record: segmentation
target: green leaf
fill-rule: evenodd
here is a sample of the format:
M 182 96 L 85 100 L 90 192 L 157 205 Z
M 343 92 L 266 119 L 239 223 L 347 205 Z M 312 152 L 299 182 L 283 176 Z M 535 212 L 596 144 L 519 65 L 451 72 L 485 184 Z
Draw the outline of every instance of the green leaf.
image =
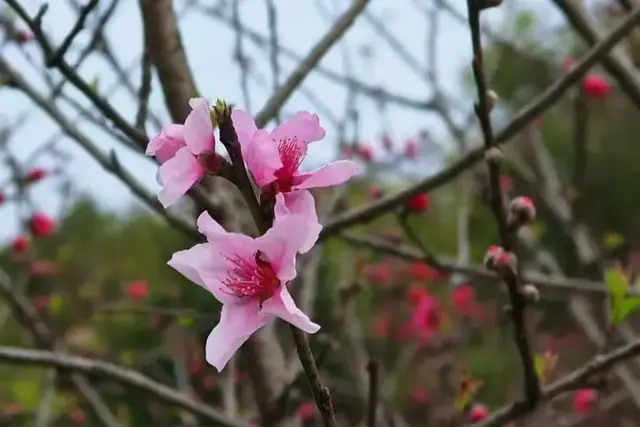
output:
M 98 92 L 99 84 L 99 79 L 97 75 L 91 82 L 90 84 L 90 88 L 95 92 L 97 93 Z
M 605 280 L 608 289 L 611 295 L 614 305 L 624 299 L 626 295 L 628 287 L 628 282 L 627 278 L 624 274 L 621 269 L 617 268 L 608 268 L 605 272 Z
M 609 250 L 614 250 L 621 246 L 624 242 L 624 238 L 621 234 L 613 232 L 606 232 L 603 237 L 603 245 L 604 249 Z
M 535 370 L 538 376 L 538 377 L 542 377 L 544 372 L 545 364 L 544 356 L 540 355 L 541 354 L 536 354 L 534 360 L 534 364 Z
M 529 32 L 534 27 L 535 23 L 535 14 L 531 11 L 524 10 L 518 12 L 516 16 L 514 25 L 516 34 L 522 36 Z
M 630 297 L 623 300 L 619 306 L 618 311 L 619 321 L 626 319 L 631 313 L 639 309 L 640 309 L 640 297 Z

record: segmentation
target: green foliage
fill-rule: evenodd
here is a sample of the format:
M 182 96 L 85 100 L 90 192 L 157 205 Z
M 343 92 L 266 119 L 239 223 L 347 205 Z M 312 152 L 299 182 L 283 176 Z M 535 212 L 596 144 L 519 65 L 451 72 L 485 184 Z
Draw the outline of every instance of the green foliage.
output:
M 629 286 L 627 278 L 620 268 L 610 268 L 605 271 L 605 281 L 610 293 L 610 316 L 609 320 L 611 325 L 616 325 L 623 321 L 633 312 L 640 309 L 640 297 L 630 296 L 627 295 Z

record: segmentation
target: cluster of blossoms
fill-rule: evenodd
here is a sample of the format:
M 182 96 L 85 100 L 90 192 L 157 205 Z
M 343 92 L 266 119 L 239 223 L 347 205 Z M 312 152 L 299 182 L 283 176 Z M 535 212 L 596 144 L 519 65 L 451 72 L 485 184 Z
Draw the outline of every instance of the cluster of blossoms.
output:
M 205 211 L 197 219 L 198 229 L 208 241 L 174 254 L 167 264 L 209 292 L 223 304 L 220 320 L 206 340 L 205 357 L 209 364 L 221 370 L 236 351 L 251 335 L 277 316 L 308 333 L 315 333 L 321 328 L 297 307 L 286 286 L 296 277 L 296 259 L 298 254 L 308 252 L 316 242 L 322 227 L 319 223 L 314 198 L 309 190 L 344 183 L 359 172 L 359 166 L 350 160 L 337 161 L 307 173 L 301 171 L 300 166 L 307 153 L 308 145 L 325 138 L 325 131 L 315 114 L 299 112 L 270 132 L 257 127 L 253 118 L 245 111 L 233 108 L 227 117 L 232 123 L 244 164 L 254 182 L 261 192 L 260 199 L 273 205 L 273 224 L 262 236 L 255 238 L 242 234 L 228 232 Z M 173 204 L 206 175 L 218 175 L 224 159 L 216 152 L 216 138 L 214 134 L 217 113 L 229 110 L 226 106 L 211 107 L 202 97 L 190 101 L 192 110 L 183 125 L 173 124 L 167 126 L 148 143 L 147 155 L 154 155 L 160 164 L 158 180 L 163 187 L 158 197 L 165 208 Z M 237 157 L 240 153 L 228 153 Z

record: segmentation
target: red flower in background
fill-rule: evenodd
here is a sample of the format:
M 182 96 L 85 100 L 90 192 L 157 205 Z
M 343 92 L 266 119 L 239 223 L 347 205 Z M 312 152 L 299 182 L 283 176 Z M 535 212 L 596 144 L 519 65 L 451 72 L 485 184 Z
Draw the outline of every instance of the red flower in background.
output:
M 139 303 L 143 301 L 148 297 L 149 293 L 149 287 L 147 283 L 141 280 L 137 280 L 130 283 L 127 288 L 127 293 L 130 299 L 135 303 Z
M 383 191 L 379 186 L 375 185 L 371 185 L 368 189 L 368 197 L 371 199 L 378 199 L 382 197 L 383 195 Z
M 382 313 L 377 316 L 372 326 L 372 331 L 374 335 L 378 338 L 387 338 L 390 333 L 390 321 L 389 317 L 387 313 Z
M 38 310 L 43 310 L 48 309 L 50 302 L 50 297 L 47 295 L 40 295 L 42 296 L 35 297 L 32 302 L 33 306 Z
M 471 408 L 469 413 L 470 417 L 472 423 L 480 422 L 484 420 L 487 416 L 489 412 L 488 407 L 482 404 L 474 404 Z
M 299 418 L 303 421 L 307 421 L 315 418 L 317 414 L 315 402 L 311 401 L 305 401 L 300 404 L 297 411 Z
M 368 145 L 358 145 L 356 151 L 357 149 L 357 153 L 364 161 L 368 162 L 372 161 L 374 155 L 374 151 L 372 147 Z
M 46 175 L 46 171 L 42 168 L 34 168 L 29 171 L 25 177 L 25 180 L 30 183 L 33 183 L 39 181 L 45 177 Z
M 370 282 L 378 284 L 384 284 L 388 283 L 391 278 L 391 271 L 390 266 L 384 262 L 377 265 L 369 266 L 366 268 L 365 273 L 366 277 Z
M 24 235 L 18 235 L 13 239 L 11 244 L 12 250 L 16 254 L 22 254 L 26 252 L 30 249 L 30 241 L 28 237 Z
M 611 91 L 611 87 L 610 83 L 606 80 L 604 76 L 597 74 L 588 74 L 583 81 L 583 89 L 586 95 L 590 98 L 595 99 L 602 98 L 608 95 Z
M 215 377 L 211 375 L 208 375 L 204 377 L 203 382 L 203 386 L 204 390 L 210 390 L 214 388 L 215 384 Z
M 407 341 L 412 335 L 413 330 L 412 329 L 412 324 L 409 322 L 404 323 L 404 324 L 397 328 L 395 335 L 395 338 L 399 341 Z
M 455 287 L 451 295 L 451 299 L 453 304 L 457 311 L 463 314 L 470 314 L 473 310 L 475 308 L 476 302 L 475 290 L 470 284 L 466 283 Z
M 428 291 L 424 288 L 419 285 L 412 285 L 409 289 L 407 295 L 409 301 L 412 306 L 418 306 L 422 301 L 431 297 Z
M 56 223 L 50 216 L 43 212 L 35 212 L 32 216 L 30 220 L 29 225 L 31 231 L 34 236 L 39 237 L 48 237 L 52 235 L 55 231 L 56 227 Z
M 82 424 L 86 422 L 87 418 L 85 412 L 78 408 L 76 408 L 69 412 L 69 417 L 74 423 L 78 424 Z
M 428 342 L 439 330 L 441 322 L 441 314 L 438 301 L 430 295 L 422 298 L 411 314 L 410 321 L 411 329 L 423 343 Z
M 424 405 L 428 404 L 429 402 L 429 394 L 427 390 L 423 387 L 419 386 L 413 389 L 411 393 L 411 398 L 412 402 L 417 404 Z
M 416 195 L 408 201 L 407 206 L 410 211 L 417 213 L 423 213 L 429 208 L 430 202 L 428 195 L 424 193 Z
M 436 269 L 422 262 L 413 262 L 410 267 L 410 273 L 413 278 L 418 281 L 426 283 L 446 280 L 447 276 Z
M 29 273 L 31 277 L 41 277 L 50 276 L 56 274 L 58 270 L 57 268 L 57 264 L 51 261 L 47 260 L 35 260 L 30 263 L 29 268 Z
M 4 203 L 6 199 L 6 196 L 4 192 L 0 191 L 0 204 Z
M 502 191 L 506 193 L 510 192 L 513 188 L 513 180 L 510 176 L 506 175 L 502 175 L 501 177 L 500 175 L 500 187 Z
M 17 402 L 11 402 L 6 406 L 5 411 L 6 413 L 10 415 L 14 415 L 18 414 L 22 412 L 22 408 L 20 404 Z
M 591 412 L 595 407 L 599 399 L 599 393 L 597 390 L 590 388 L 584 388 L 586 389 L 581 389 L 575 392 L 573 400 L 574 409 L 577 413 L 581 415 L 585 415 Z
M 15 41 L 19 44 L 24 44 L 34 40 L 34 36 L 31 32 L 23 30 L 16 32 L 15 39 Z

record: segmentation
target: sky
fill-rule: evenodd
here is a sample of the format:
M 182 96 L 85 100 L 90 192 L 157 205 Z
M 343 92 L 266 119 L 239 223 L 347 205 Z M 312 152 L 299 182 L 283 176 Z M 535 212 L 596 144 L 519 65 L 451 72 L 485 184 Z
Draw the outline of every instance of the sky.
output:
M 58 126 L 17 91 L 0 89 L 0 123 L 10 124 L 26 113 L 26 122 L 11 138 L 10 147 L 14 156 L 23 160 L 46 141 L 59 138 L 58 147 L 73 157 L 64 168 L 78 192 L 90 194 L 105 207 L 116 210 L 130 209 L 134 199 L 127 187 L 105 171 L 70 138 L 60 137 Z M 222 98 L 246 109 L 240 82 L 239 68 L 232 59 L 236 40 L 235 33 L 196 7 L 180 18 L 183 41 L 200 93 L 211 100 Z M 429 99 L 430 91 L 422 76 L 406 65 L 380 37 L 366 19 L 360 17 L 340 44 L 334 47 L 320 64 L 324 67 L 346 74 L 344 57 L 349 57 L 354 75 L 370 84 L 419 100 Z M 278 35 L 280 44 L 304 55 L 327 30 L 331 17 L 326 14 L 337 15 L 349 6 L 347 0 L 273 0 L 278 8 Z M 388 104 L 382 112 L 377 103 L 360 95 L 356 100 L 360 118 L 359 134 L 360 140 L 376 142 L 382 132 L 388 132 L 394 139 L 402 141 L 424 128 L 437 137 L 445 138 L 442 124 L 429 112 L 418 112 Z M 440 24 L 436 72 L 446 95 L 467 109 L 472 105 L 462 86 L 462 73 L 470 58 L 469 31 L 457 21 L 443 14 Z M 373 0 L 368 8 L 369 13 L 379 18 L 424 68 L 427 58 L 425 43 L 428 27 L 425 15 L 416 11 L 415 3 L 430 7 L 431 2 L 422 0 Z M 107 28 L 107 36 L 120 62 L 127 68 L 132 67 L 135 85 L 140 80 L 138 66 L 141 49 L 141 27 L 137 0 L 121 1 L 114 18 Z M 155 180 L 156 168 L 153 163 L 123 146 L 97 127 L 76 119 L 76 114 L 62 101 L 61 108 L 105 153 L 114 150 L 123 166 L 132 171 L 152 192 L 159 190 Z M 135 100 L 124 90 L 105 93 L 117 78 L 103 60 L 93 57 L 80 68 L 80 74 L 89 81 L 97 81 L 99 93 L 105 95 L 121 114 L 133 121 L 137 107 Z M 263 83 L 250 81 L 251 112 L 259 110 L 271 92 L 271 80 L 267 49 L 244 39 L 245 54 L 250 57 L 256 74 L 262 75 Z M 508 7 L 492 9 L 482 19 L 495 30 L 508 27 L 506 9 L 521 8 L 543 13 L 545 23 L 563 23 L 562 18 L 547 0 L 507 0 Z M 347 89 L 314 72 L 302 85 L 339 117 L 343 115 Z M 35 44 L 20 50 L 15 45 L 4 45 L 1 54 L 33 84 L 42 89 L 46 87 L 25 57 L 24 52 L 37 64 L 41 63 L 41 52 Z M 52 1 L 44 20 L 45 29 L 54 41 L 61 42 L 76 19 L 65 1 Z M 239 0 L 242 24 L 264 35 L 269 34 L 264 0 Z M 33 193 L 36 207 L 57 216 L 66 205 L 56 190 L 58 184 L 52 180 L 38 184 Z M 335 157 L 337 152 L 337 131 L 327 125 L 327 140 L 313 146 L 307 164 L 317 164 Z M 13 236 L 18 230 L 18 214 L 11 204 L 0 205 L 0 240 Z M 320 113 L 302 93 L 296 93 L 285 105 L 285 112 L 304 110 Z M 150 104 L 165 124 L 169 122 L 157 81 L 154 77 Z M 92 36 L 88 29 L 78 36 L 68 57 L 71 61 Z M 280 60 L 282 80 L 295 68 L 296 62 L 281 55 Z M 68 87 L 66 93 L 86 106 L 90 105 L 75 89 Z M 42 2 L 34 0 L 21 0 L 33 14 Z M 181 11 L 188 0 L 175 0 L 176 9 Z M 450 0 L 464 14 L 463 0 Z M 109 2 L 102 0 L 97 10 L 104 10 Z M 4 181 L 6 170 L 0 169 L 0 183 Z M 217 4 L 213 1 L 202 0 L 203 4 Z M 51 72 L 56 81 L 61 77 L 55 72 Z M 155 130 L 151 125 L 147 131 L 152 135 Z M 367 58 L 361 53 L 365 51 L 372 52 Z M 50 167 L 44 159 L 39 165 Z

